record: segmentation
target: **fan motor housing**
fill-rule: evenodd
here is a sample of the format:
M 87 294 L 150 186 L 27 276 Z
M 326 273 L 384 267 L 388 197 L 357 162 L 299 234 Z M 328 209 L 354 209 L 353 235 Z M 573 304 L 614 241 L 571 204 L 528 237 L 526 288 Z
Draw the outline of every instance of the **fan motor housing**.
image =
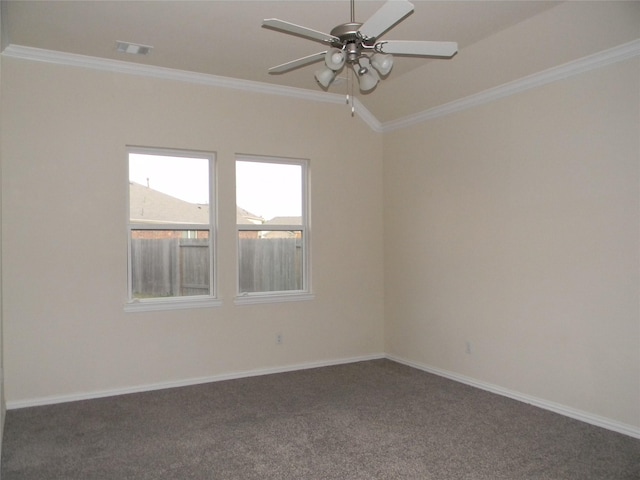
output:
M 341 42 L 333 42 L 332 45 L 337 48 L 344 49 L 347 62 L 351 64 L 355 64 L 361 56 L 361 51 L 364 45 L 364 42 L 358 32 L 363 23 L 352 22 L 339 25 L 333 28 L 330 33 L 334 36 L 339 38 Z
M 334 36 L 340 38 L 340 44 L 339 44 L 333 46 L 339 47 L 346 44 L 351 42 L 355 42 L 359 41 L 358 33 L 359 29 L 362 25 L 362 23 L 346 23 L 337 26 L 332 29 L 330 33 Z

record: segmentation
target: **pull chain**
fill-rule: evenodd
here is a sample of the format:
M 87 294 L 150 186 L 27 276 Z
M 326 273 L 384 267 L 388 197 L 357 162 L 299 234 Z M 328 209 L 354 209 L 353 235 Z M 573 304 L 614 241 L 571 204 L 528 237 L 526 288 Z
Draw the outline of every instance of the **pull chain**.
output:
M 355 81 L 354 73 L 349 67 L 347 77 L 347 85 L 346 104 L 351 106 L 351 116 L 354 117 L 355 115 L 355 106 L 353 90 L 353 85 Z M 351 23 L 355 23 L 355 0 L 350 0 L 350 9 Z
M 351 116 L 353 117 L 355 114 L 355 107 L 353 89 L 354 80 L 353 77 L 353 73 L 350 68 L 347 72 L 347 85 L 346 104 L 351 106 Z

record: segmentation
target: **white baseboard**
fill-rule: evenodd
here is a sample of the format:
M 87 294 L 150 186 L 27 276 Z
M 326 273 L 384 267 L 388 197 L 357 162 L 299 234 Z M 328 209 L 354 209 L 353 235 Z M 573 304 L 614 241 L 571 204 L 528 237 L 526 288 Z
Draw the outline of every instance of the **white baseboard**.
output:
M 94 399 L 126 394 L 152 391 L 229 380 L 309 369 L 380 359 L 385 358 L 383 353 L 329 360 L 324 360 L 276 367 L 255 369 L 203 377 L 191 378 L 183 380 L 163 382 L 116 389 L 77 393 L 65 395 L 41 397 L 7 402 L 6 406 L 8 410 L 70 402 L 74 401 Z
M 387 354 L 386 358 L 393 361 L 427 372 L 503 396 L 519 401 L 593 425 L 623 434 L 629 436 L 640 439 L 640 428 L 635 426 L 622 423 L 603 417 L 543 399 L 521 393 L 445 370 L 405 359 L 394 355 Z
M 107 397 L 126 394 L 144 392 L 229 380 L 331 366 L 385 358 L 420 370 L 522 402 L 625 435 L 640 439 L 640 428 L 539 398 L 524 394 L 466 376 L 402 358 L 394 355 L 381 353 L 362 356 L 312 362 L 275 367 L 256 369 L 182 380 L 156 383 L 123 388 L 45 397 L 7 402 L 6 406 L 7 410 L 16 409 Z

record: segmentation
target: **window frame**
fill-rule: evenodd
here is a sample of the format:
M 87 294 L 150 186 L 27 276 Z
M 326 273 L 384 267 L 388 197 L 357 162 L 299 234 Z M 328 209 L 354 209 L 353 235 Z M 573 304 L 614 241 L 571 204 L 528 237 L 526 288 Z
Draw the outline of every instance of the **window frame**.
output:
M 124 308 L 126 312 L 156 311 L 194 308 L 215 307 L 219 306 L 223 303 L 217 296 L 218 283 L 217 278 L 218 271 L 217 264 L 217 227 L 216 220 L 217 216 L 216 189 L 216 153 L 212 152 L 180 149 L 152 147 L 126 146 L 127 181 L 127 300 Z M 156 156 L 194 158 L 207 160 L 209 165 L 209 224 L 180 223 L 160 224 L 136 223 L 131 221 L 130 207 L 129 164 L 131 154 L 155 155 Z M 138 298 L 133 298 L 132 253 L 132 232 L 137 230 L 158 231 L 164 230 L 175 231 L 208 231 L 209 263 L 209 293 L 205 295 L 190 295 L 170 297 Z
M 310 207 L 310 176 L 309 159 L 304 159 L 244 154 L 235 154 L 235 165 L 239 162 L 246 162 L 265 163 L 301 166 L 301 223 L 296 225 L 282 224 L 240 224 L 236 223 L 235 233 L 236 237 L 236 296 L 233 302 L 237 305 L 246 305 L 268 303 L 274 303 L 311 300 L 315 298 L 312 292 L 311 283 L 311 260 Z M 240 292 L 240 235 L 241 231 L 273 231 L 277 232 L 302 231 L 302 289 L 298 290 L 247 292 Z M 237 209 L 237 196 L 234 204 Z M 237 178 L 235 184 L 237 189 Z

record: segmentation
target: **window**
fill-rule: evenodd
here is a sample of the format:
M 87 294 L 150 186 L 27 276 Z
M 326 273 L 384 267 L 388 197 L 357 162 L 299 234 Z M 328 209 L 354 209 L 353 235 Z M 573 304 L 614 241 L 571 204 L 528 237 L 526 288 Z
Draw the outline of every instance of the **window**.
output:
M 213 196 L 214 155 L 209 153 L 141 148 L 128 148 L 129 185 L 128 259 L 129 289 L 129 300 L 125 310 L 150 310 L 218 305 L 215 295 L 214 272 L 214 219 Z
M 236 160 L 236 198 L 238 254 L 238 304 L 290 300 L 300 300 L 312 298 L 310 294 L 309 255 L 309 237 L 307 161 L 262 157 L 238 156 Z

